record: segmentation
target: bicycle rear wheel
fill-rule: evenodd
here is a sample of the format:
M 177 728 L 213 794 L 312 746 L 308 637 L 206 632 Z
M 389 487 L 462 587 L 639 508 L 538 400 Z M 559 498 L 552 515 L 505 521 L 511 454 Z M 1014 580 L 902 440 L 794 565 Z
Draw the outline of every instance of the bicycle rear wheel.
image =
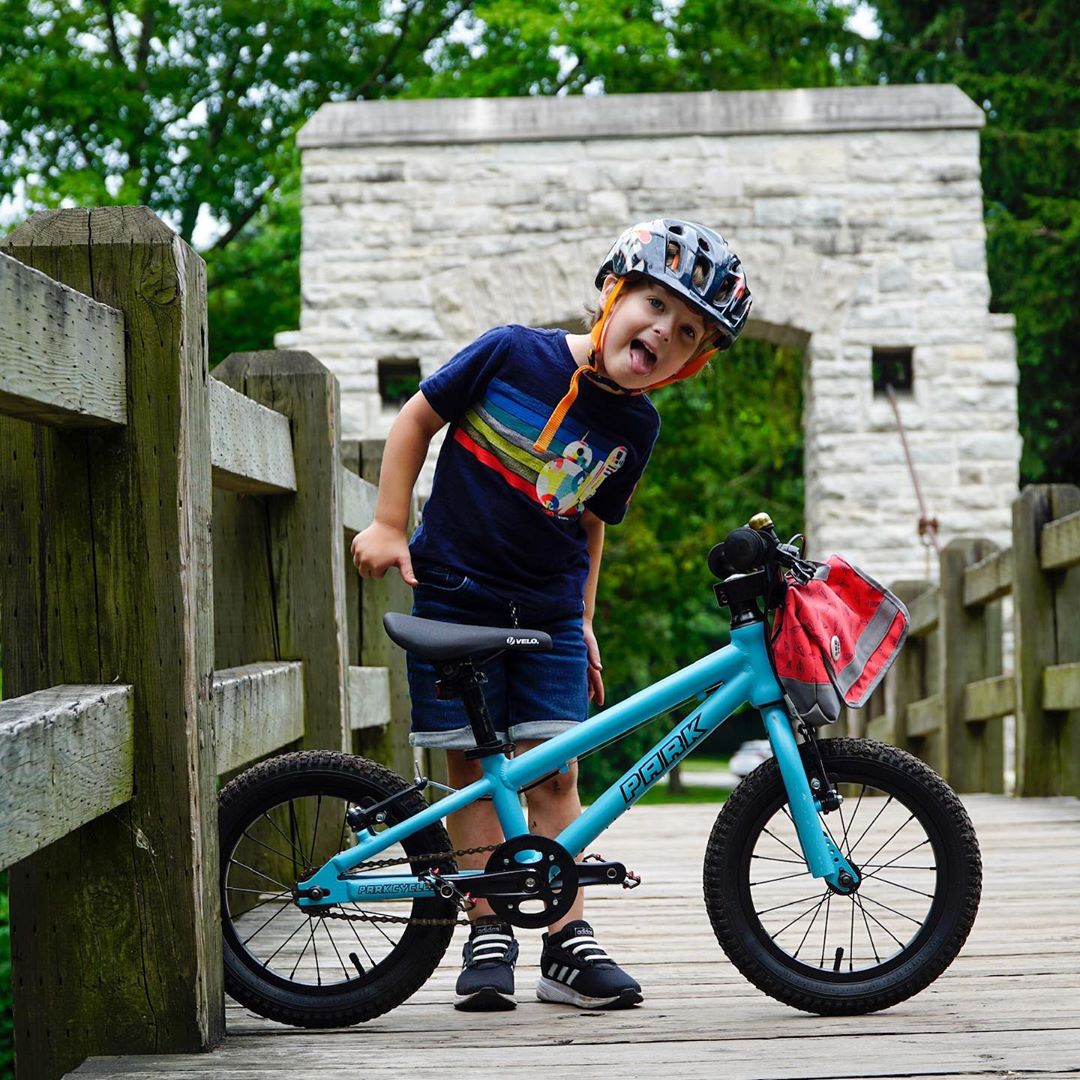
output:
M 966 940 L 978 909 L 981 887 L 981 858 L 969 816 L 951 789 L 926 765 L 897 748 L 866 740 L 830 739 L 818 743 L 826 771 L 845 799 L 838 811 L 820 817 L 822 826 L 863 878 L 853 895 L 835 893 L 807 870 L 787 803 L 787 797 L 775 759 L 763 763 L 735 790 L 716 821 L 707 848 L 704 879 L 706 907 L 719 942 L 735 966 L 765 993 L 798 1009 L 826 1015 L 861 1014 L 890 1007 L 924 989 L 948 967 Z M 804 765 L 810 766 L 809 746 L 802 747 Z
M 346 904 L 310 915 L 293 902 L 292 887 L 330 857 L 351 845 L 352 835 L 345 816 L 351 807 L 372 805 L 409 787 L 402 778 L 375 763 L 347 754 L 315 751 L 284 755 L 253 767 L 231 782 L 220 795 L 220 878 L 226 990 L 234 999 L 260 1015 L 291 1025 L 314 1028 L 349 1025 L 378 1016 L 406 1000 L 428 979 L 449 946 L 457 909 L 451 902 L 433 898 L 360 905 Z M 416 856 L 451 851 L 445 828 L 435 824 L 381 853 L 378 859 L 409 858 L 413 873 L 436 867 L 443 873 L 455 872 L 453 858 L 423 863 Z M 426 803 L 417 792 L 391 803 L 385 828 L 425 809 Z M 384 915 L 447 921 L 445 925 L 382 923 L 361 918 Z

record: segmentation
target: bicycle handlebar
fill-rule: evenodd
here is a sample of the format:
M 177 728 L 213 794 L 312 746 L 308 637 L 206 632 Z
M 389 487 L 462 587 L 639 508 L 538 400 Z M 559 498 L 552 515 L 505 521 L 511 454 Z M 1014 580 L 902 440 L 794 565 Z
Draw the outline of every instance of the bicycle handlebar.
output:
M 781 542 L 767 516 L 766 524 L 760 528 L 742 527 L 734 530 L 710 551 L 708 561 L 709 569 L 716 577 L 726 578 L 734 574 L 747 574 L 770 565 L 783 567 L 794 572 L 798 580 L 808 580 L 813 574 L 815 565 L 803 561 L 799 548 L 793 544 Z

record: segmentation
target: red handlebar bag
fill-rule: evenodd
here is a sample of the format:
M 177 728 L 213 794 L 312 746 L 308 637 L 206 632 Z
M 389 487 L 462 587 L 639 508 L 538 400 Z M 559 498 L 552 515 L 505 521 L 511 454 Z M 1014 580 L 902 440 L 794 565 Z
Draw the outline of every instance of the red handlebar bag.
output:
M 802 719 L 813 726 L 837 722 L 843 706 L 862 707 L 895 660 L 908 634 L 908 613 L 905 606 L 893 593 L 840 557 L 833 554 L 805 584 L 791 580 L 773 625 L 772 650 L 776 674 L 791 704 Z

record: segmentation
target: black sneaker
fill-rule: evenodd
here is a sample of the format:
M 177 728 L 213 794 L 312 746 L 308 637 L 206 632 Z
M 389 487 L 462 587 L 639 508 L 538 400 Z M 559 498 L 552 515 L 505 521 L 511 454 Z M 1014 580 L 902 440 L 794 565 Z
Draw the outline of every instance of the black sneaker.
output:
M 583 920 L 575 920 L 553 935 L 545 934 L 541 962 L 541 977 L 537 985 L 537 996 L 541 1001 L 566 1004 L 592 1009 L 617 1009 L 631 1007 L 643 1001 L 640 985 L 616 964 L 596 941 L 591 926 Z
M 510 925 L 496 920 L 481 920 L 472 925 L 469 939 L 463 950 L 463 969 L 457 981 L 455 1008 L 465 1011 L 504 1011 L 516 1008 L 514 997 L 514 965 L 518 956 L 519 948 Z

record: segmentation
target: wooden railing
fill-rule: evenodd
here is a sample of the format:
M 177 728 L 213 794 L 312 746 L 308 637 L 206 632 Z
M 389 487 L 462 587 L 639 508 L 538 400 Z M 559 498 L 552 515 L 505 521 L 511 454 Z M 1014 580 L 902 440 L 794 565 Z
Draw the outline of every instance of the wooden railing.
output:
M 954 540 L 941 553 L 939 585 L 901 581 L 894 588 L 911 609 L 910 639 L 869 710 L 854 717 L 864 733 L 910 749 L 938 770 L 957 790 L 1001 792 L 1005 787 L 1004 717 L 1013 716 L 1015 793 L 1019 795 L 1080 795 L 1080 490 L 1067 484 L 1026 488 L 1013 504 L 1013 545 L 1000 551 L 986 540 Z M 1012 596 L 1013 670 L 1004 674 L 1002 598 Z
M 223 1037 L 216 799 L 219 778 L 286 746 L 360 750 L 410 772 L 403 660 L 384 644 L 380 615 L 405 601 L 400 582 L 361 587 L 347 564 L 347 542 L 372 519 L 381 444 L 340 443 L 338 383 L 322 364 L 306 353 L 269 352 L 232 355 L 210 376 L 207 359 L 205 269 L 201 259 L 147 209 L 114 208 L 38 213 L 3 241 L 0 266 L 0 628 L 5 702 L 0 703 L 0 867 L 10 866 L 17 1069 L 20 1078 L 57 1078 L 90 1054 L 207 1050 Z

